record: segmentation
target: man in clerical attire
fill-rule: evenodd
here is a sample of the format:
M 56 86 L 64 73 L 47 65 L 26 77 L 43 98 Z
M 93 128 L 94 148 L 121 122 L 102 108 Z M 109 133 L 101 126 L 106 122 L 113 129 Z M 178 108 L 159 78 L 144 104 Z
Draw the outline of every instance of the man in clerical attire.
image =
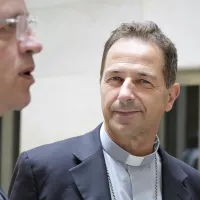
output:
M 90 132 L 77 137 L 42 146 L 22 153 L 18 160 L 10 187 L 9 196 L 11 200 L 110 200 L 200 200 L 200 173 L 188 165 L 166 153 L 161 146 L 157 135 L 161 119 L 165 112 L 170 111 L 180 92 L 180 85 L 176 83 L 177 63 L 177 50 L 171 41 L 154 22 L 140 22 L 122 23 L 111 35 L 104 47 L 100 73 L 100 85 L 102 109 L 104 118 L 103 122 Z M 80 97 L 80 103 L 84 104 L 84 97 Z M 84 115 L 90 115 L 90 110 Z

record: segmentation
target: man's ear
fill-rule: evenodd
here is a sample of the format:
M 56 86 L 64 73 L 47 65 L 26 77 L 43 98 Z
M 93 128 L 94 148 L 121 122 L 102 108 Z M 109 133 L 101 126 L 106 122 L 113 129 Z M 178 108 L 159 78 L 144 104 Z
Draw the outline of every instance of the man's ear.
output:
M 173 84 L 168 90 L 168 100 L 165 111 L 167 112 L 171 110 L 175 101 L 178 97 L 180 92 L 180 85 L 177 83 Z

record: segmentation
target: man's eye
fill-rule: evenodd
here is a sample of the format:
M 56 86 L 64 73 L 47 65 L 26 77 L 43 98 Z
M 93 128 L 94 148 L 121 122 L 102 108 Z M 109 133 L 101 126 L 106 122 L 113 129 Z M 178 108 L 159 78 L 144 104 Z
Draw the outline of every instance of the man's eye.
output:
M 114 77 L 110 78 L 110 80 L 120 81 L 123 80 L 119 77 Z
M 150 82 L 144 79 L 140 79 L 139 82 L 140 85 L 146 88 L 152 88 L 153 86 L 154 85 Z
M 151 84 L 149 81 L 142 79 L 140 81 L 141 84 Z
M 8 31 L 12 29 L 16 29 L 16 23 L 9 23 L 5 25 L 4 28 L 4 29 Z

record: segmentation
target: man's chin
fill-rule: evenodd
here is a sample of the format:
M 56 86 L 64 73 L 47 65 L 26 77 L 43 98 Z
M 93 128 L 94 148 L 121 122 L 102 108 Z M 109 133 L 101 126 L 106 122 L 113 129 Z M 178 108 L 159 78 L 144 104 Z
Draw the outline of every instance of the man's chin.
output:
M 18 111 L 19 111 L 23 109 L 29 105 L 31 101 L 31 97 L 29 93 L 28 95 L 24 96 L 24 97 L 19 99 L 18 102 L 17 101 L 13 110 Z
M 141 131 L 138 130 L 140 129 L 138 124 L 137 126 L 136 124 L 134 125 L 131 123 L 123 123 L 115 122 L 115 121 L 110 124 L 110 125 L 112 128 L 112 130 L 118 132 L 122 134 L 130 135 L 134 136 L 133 135 L 135 136 L 139 134 L 137 133 Z

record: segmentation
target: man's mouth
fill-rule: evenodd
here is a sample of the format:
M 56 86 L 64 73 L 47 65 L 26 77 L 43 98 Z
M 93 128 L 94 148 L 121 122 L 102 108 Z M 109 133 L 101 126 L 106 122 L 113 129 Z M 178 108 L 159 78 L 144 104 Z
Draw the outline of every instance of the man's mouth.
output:
M 34 68 L 32 67 L 25 69 L 19 73 L 20 76 L 27 79 L 33 79 L 33 77 L 31 73 L 33 72 Z
M 31 72 L 29 71 L 22 73 L 22 75 L 29 76 L 31 76 Z
M 116 111 L 117 114 L 124 116 L 129 116 L 139 112 L 141 111 L 137 111 L 135 110 L 133 111 Z

